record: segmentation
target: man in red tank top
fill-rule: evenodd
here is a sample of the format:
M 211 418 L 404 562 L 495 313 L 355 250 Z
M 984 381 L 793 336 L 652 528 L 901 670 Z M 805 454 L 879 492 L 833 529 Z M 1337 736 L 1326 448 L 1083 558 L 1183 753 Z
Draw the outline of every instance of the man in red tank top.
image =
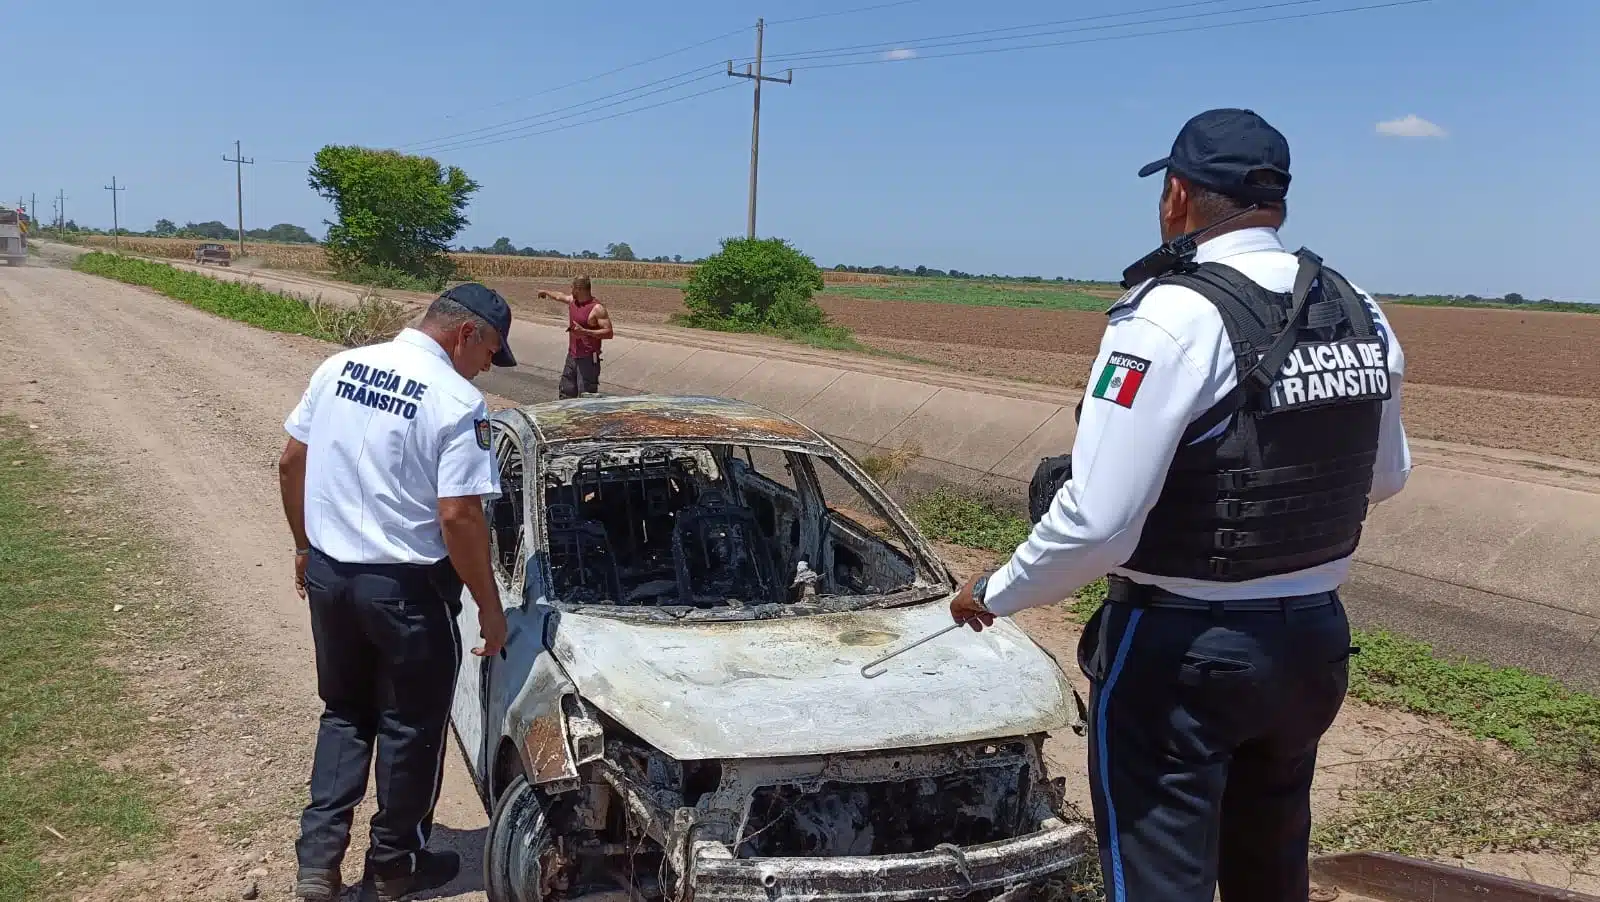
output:
M 559 398 L 566 399 L 598 392 L 602 341 L 613 337 L 614 332 L 607 308 L 592 296 L 590 279 L 584 275 L 573 279 L 572 294 L 541 290 L 538 296 L 563 303 L 567 306 L 568 318 L 569 349 L 559 388 Z

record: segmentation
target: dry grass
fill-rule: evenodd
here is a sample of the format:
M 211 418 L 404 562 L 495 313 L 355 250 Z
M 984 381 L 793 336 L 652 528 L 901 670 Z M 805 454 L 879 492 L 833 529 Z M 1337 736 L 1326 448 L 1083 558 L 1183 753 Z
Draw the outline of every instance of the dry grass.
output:
M 471 279 L 502 278 L 570 278 L 582 275 L 603 279 L 682 281 L 688 279 L 695 267 L 691 264 L 655 263 L 527 257 L 481 254 L 450 254 L 462 276 Z M 267 267 L 309 271 L 326 271 L 329 267 L 321 246 L 279 244 L 246 241 L 246 255 L 260 259 Z M 170 259 L 191 259 L 198 245 L 215 242 L 205 240 L 123 237 L 120 241 L 121 248 L 128 253 Z M 824 282 L 831 284 L 856 284 L 890 281 L 883 275 L 823 271 Z M 76 239 L 82 244 L 109 248 L 113 243 L 111 236 L 89 235 Z
M 359 347 L 391 340 L 414 315 L 411 307 L 384 297 L 370 289 L 362 294 L 355 307 L 318 302 L 310 305 L 313 320 L 320 332 L 347 347 Z
M 1432 735 L 1409 746 L 1349 765 L 1360 769 L 1351 786 L 1340 793 L 1350 807 L 1315 828 L 1313 845 L 1324 853 L 1376 849 L 1414 856 L 1458 856 L 1486 852 L 1532 852 L 1588 856 L 1600 851 L 1600 759 L 1591 751 L 1576 761 L 1560 763 L 1515 753 L 1489 742 Z
M 862 459 L 861 466 L 876 482 L 886 486 L 894 484 L 904 473 L 911 463 L 923 454 L 921 446 L 914 442 L 907 442 L 898 448 L 869 454 Z

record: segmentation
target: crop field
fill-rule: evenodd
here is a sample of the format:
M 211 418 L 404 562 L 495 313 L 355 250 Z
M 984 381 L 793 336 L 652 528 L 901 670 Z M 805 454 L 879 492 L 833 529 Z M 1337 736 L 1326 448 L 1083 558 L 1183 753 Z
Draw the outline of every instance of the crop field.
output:
M 463 276 L 470 279 L 515 278 L 570 278 L 584 274 L 597 279 L 623 279 L 682 283 L 694 270 L 693 264 L 655 263 L 458 253 L 450 255 L 456 262 Z M 329 265 L 321 247 L 312 245 L 293 245 L 246 241 L 247 256 L 258 259 L 267 267 L 318 272 L 329 270 Z M 172 259 L 192 259 L 195 249 L 206 240 L 124 237 L 120 239 L 121 249 L 135 254 Z M 829 284 L 849 284 L 887 282 L 888 276 L 826 271 L 823 278 Z M 110 236 L 83 236 L 82 243 L 98 247 L 111 247 L 114 241 Z
M 824 295 L 863 299 L 936 303 L 969 306 L 1056 310 L 1102 310 L 1123 293 L 1121 288 L 1108 283 L 1080 283 L 986 281 L 955 279 L 918 278 L 896 280 L 879 285 L 849 285 L 832 289 Z
M 1417 437 L 1600 461 L 1600 316 L 1532 310 L 1389 304 L 1384 308 L 1405 349 L 1407 368 L 1405 389 L 1408 431 Z M 920 294 L 923 280 L 897 279 L 885 284 L 831 289 L 818 297 L 833 324 L 849 328 L 867 349 L 924 361 L 973 376 L 975 387 L 984 378 L 1007 378 L 1081 389 L 1106 326 L 1103 311 L 1119 293 L 1114 286 L 958 283 L 967 293 L 965 302 Z M 658 284 L 602 281 L 595 292 L 610 308 L 621 335 L 630 322 L 660 324 L 683 310 L 680 289 Z M 536 297 L 539 288 L 561 288 L 559 281 L 511 278 L 490 280 L 520 311 L 549 315 L 553 305 Z M 1537 361 L 1558 377 L 1531 387 L 1519 375 L 1527 361 Z M 1045 303 L 1029 305 L 982 303 L 1026 294 L 1055 295 Z M 1075 309 L 1063 298 L 1092 292 L 1106 295 Z M 936 289 L 956 280 L 929 280 Z

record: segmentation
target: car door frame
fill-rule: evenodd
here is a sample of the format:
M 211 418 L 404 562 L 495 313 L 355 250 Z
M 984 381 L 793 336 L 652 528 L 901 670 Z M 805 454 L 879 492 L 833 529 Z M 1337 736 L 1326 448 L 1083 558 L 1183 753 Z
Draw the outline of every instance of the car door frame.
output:
M 451 725 L 481 799 L 489 805 L 488 791 L 500 734 L 499 724 L 489 716 L 488 703 L 492 670 L 496 659 L 477 656 L 470 650 L 479 643 L 478 607 L 464 587 L 457 622 L 462 639 L 462 656 L 452 703 Z M 514 411 L 503 411 L 490 418 L 492 434 L 491 443 L 497 468 L 502 474 L 509 459 L 508 452 L 520 453 L 522 461 L 522 522 L 518 531 L 519 547 L 514 568 L 508 576 L 501 567 L 496 535 L 492 527 L 493 507 L 500 496 L 486 497 L 484 503 L 486 521 L 490 522 L 491 564 L 509 624 L 512 611 L 525 603 L 526 574 L 530 536 L 528 492 L 529 488 L 531 433 L 525 417 Z

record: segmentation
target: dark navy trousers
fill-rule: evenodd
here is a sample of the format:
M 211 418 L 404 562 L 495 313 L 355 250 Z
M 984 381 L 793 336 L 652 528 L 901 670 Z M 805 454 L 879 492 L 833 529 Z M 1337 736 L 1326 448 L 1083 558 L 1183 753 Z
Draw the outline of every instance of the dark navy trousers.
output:
M 415 869 L 415 853 L 426 846 L 442 781 L 449 713 L 461 656 L 461 641 L 455 617 L 460 607 L 461 582 L 447 559 L 434 566 L 344 564 L 313 550 L 307 567 L 306 584 L 315 647 L 319 694 L 325 705 L 319 727 L 310 782 L 310 801 L 303 813 L 296 857 L 301 868 L 339 868 L 347 849 L 354 810 L 366 793 L 369 767 L 375 776 L 377 810 L 372 819 L 366 869 L 372 876 L 399 876 Z
M 1314 596 L 1296 603 L 1318 606 L 1267 612 L 1175 609 L 1110 601 L 1088 623 L 1078 649 L 1080 667 L 1090 679 L 1089 766 L 1100 855 L 1108 902 L 1211 902 L 1219 886 L 1223 902 L 1304 902 L 1309 892 L 1310 795 L 1318 743 L 1342 706 L 1347 687 L 1350 627 L 1337 593 L 1327 593 L 1320 605 Z

